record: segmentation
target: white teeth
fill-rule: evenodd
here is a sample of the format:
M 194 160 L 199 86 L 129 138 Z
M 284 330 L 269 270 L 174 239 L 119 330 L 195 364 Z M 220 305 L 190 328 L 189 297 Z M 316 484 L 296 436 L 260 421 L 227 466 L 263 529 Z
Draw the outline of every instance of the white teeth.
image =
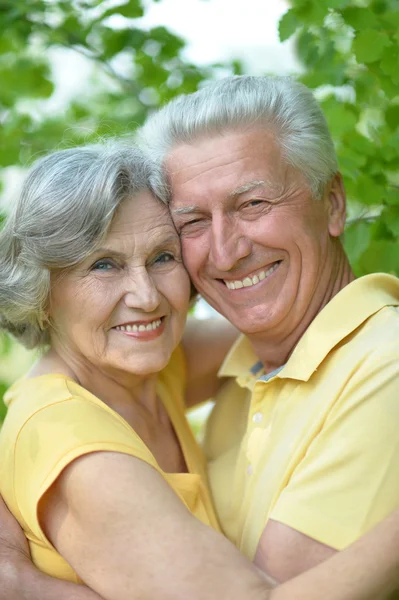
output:
M 137 324 L 129 325 L 131 324 L 116 326 L 115 329 L 119 331 L 132 332 L 136 332 L 151 331 L 156 329 L 161 325 L 162 321 L 161 319 L 158 319 L 146 325 L 140 324 L 142 325 L 135 325 Z
M 224 281 L 228 289 L 232 290 L 239 289 L 246 287 L 250 287 L 262 281 L 266 278 L 272 273 L 276 270 L 280 263 L 278 262 L 266 271 L 262 271 L 258 274 L 252 277 L 246 276 L 243 280 L 229 281 Z

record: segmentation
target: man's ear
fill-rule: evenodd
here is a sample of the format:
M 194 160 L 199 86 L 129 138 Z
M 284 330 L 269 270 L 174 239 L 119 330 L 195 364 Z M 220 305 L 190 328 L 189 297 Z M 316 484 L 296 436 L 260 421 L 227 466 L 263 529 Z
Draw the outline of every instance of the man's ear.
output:
M 325 192 L 325 200 L 327 204 L 328 212 L 328 228 L 329 232 L 332 237 L 338 237 L 343 233 L 346 219 L 346 195 L 342 177 L 342 175 L 338 172 L 333 177 L 329 183 Z

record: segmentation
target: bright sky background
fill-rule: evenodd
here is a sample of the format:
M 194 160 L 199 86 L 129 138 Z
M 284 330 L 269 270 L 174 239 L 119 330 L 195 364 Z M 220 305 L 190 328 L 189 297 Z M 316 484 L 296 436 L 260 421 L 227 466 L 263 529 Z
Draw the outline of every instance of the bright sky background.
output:
M 284 0 L 163 0 L 159 2 L 145 1 L 147 7 L 145 16 L 141 21 L 144 26 L 152 26 L 161 24 L 180 35 L 189 42 L 186 55 L 189 59 L 198 64 L 204 64 L 230 58 L 239 58 L 246 63 L 246 71 L 252 74 L 263 74 L 267 72 L 273 72 L 277 74 L 289 74 L 298 69 L 294 59 L 291 43 L 279 43 L 277 27 L 279 19 L 288 7 Z

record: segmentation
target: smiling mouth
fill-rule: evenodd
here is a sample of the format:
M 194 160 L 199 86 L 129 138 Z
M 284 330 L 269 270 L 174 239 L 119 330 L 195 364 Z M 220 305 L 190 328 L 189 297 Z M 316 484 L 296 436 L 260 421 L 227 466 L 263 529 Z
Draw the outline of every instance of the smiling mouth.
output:
M 241 280 L 230 281 L 228 280 L 221 280 L 226 286 L 230 290 L 234 290 L 251 287 L 255 285 L 268 278 L 279 266 L 282 261 L 281 260 L 275 262 L 269 269 L 263 270 L 259 272 L 253 276 L 248 276 Z
M 113 328 L 118 331 L 129 332 L 150 332 L 155 330 L 161 327 L 164 317 L 155 320 L 145 324 L 141 323 L 142 324 L 136 324 L 136 323 L 120 325 Z

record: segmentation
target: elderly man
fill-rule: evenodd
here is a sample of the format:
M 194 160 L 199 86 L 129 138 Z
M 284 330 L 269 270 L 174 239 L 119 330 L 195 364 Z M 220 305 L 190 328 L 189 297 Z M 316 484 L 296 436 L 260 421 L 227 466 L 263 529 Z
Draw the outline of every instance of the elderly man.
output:
M 399 447 L 397 431 L 399 412 L 399 280 L 386 274 L 372 275 L 355 280 L 340 240 L 344 228 L 346 208 L 345 191 L 325 118 L 309 90 L 289 78 L 241 77 L 224 79 L 192 95 L 176 99 L 148 120 L 141 137 L 155 159 L 166 169 L 171 195 L 170 208 L 182 242 L 185 264 L 200 294 L 244 334 L 231 351 L 220 373 L 230 379 L 219 396 L 209 424 L 206 443 L 210 479 L 216 506 L 224 531 L 245 555 L 281 582 L 342 550 L 399 505 Z
M 228 379 L 220 392 L 208 428 L 206 444 L 213 495 L 224 532 L 248 558 L 278 581 L 285 581 L 329 558 L 325 565 L 330 578 L 320 579 L 320 596 L 326 598 L 339 578 L 335 552 L 346 547 L 399 506 L 397 404 L 396 397 L 399 380 L 399 284 L 393 276 L 375 275 L 355 280 L 339 239 L 345 222 L 345 194 L 328 130 L 321 112 L 309 91 L 290 79 L 241 77 L 223 80 L 187 97 L 178 98 L 152 117 L 141 132 L 142 142 L 165 170 L 171 192 L 170 207 L 182 241 L 185 263 L 199 292 L 244 334 L 233 347 L 220 373 Z M 359 568 L 353 570 L 354 583 L 368 577 L 363 588 L 341 585 L 342 598 L 375 598 L 377 593 L 364 594 L 376 582 L 392 581 L 384 593 L 397 584 L 398 512 L 374 540 L 387 552 L 366 558 L 371 546 L 359 546 Z M 6 598 L 23 598 L 28 588 L 31 600 L 55 597 L 88 600 L 95 597 L 88 589 L 67 587 L 29 570 L 23 593 L 11 576 Z M 6 526 L 7 545 L 22 547 L 13 523 Z

